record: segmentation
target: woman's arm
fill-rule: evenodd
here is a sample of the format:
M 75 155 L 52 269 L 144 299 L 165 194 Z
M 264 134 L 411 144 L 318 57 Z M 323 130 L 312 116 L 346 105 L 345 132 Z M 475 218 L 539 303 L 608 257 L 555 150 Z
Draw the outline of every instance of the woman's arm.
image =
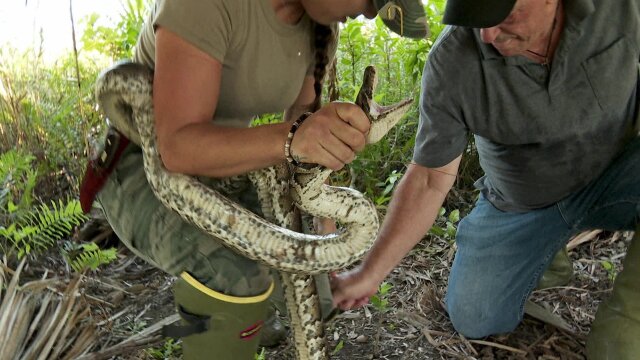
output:
M 283 118 L 284 122 L 291 122 L 295 120 L 303 114 L 304 112 L 311 111 L 311 108 L 315 99 L 315 92 L 314 87 L 315 79 L 313 76 L 307 75 L 304 80 L 301 90 L 297 98 L 293 104 L 289 108 L 285 110 Z
M 286 123 L 242 129 L 217 126 L 214 120 L 220 89 L 222 64 L 176 35 L 160 26 L 156 32 L 156 52 L 154 82 L 154 105 L 159 151 L 165 165 L 169 171 L 215 177 L 232 176 L 285 161 L 284 144 L 291 124 Z M 361 150 L 365 144 L 364 137 L 369 125 L 367 117 L 356 105 L 347 103 L 331 103 L 319 110 L 299 128 L 292 142 L 292 153 L 303 161 L 316 163 L 335 169 L 339 169 L 354 158 L 355 152 Z M 304 94 L 299 100 L 306 103 L 308 95 Z
M 288 128 L 286 124 L 246 129 L 240 129 L 217 126 L 210 120 L 214 118 L 220 90 L 222 63 L 198 49 L 170 31 L 161 27 L 156 30 L 156 52 L 153 96 L 159 152 L 168 170 L 193 175 L 202 175 L 220 177 L 233 175 L 277 163 L 285 159 L 279 144 L 287 136 Z

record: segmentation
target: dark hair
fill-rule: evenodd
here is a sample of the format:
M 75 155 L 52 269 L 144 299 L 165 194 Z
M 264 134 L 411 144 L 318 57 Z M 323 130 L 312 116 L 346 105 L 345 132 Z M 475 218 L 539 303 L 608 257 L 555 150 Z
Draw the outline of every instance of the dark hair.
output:
M 316 97 L 312 105 L 311 110 L 313 112 L 317 111 L 321 106 L 322 98 L 323 83 L 329 61 L 329 51 L 337 33 L 337 27 L 334 27 L 323 25 L 316 23 L 314 27 L 314 38 L 315 60 L 314 78 L 315 78 L 314 88 Z

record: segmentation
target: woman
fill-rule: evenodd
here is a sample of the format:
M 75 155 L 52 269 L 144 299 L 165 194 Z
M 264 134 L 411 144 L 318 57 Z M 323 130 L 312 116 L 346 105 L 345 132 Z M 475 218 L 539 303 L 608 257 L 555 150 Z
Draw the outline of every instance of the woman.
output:
M 354 0 L 157 0 L 136 47 L 135 60 L 154 69 L 153 97 L 158 149 L 166 168 L 170 171 L 207 178 L 219 178 L 237 175 L 285 161 L 316 163 L 337 170 L 353 160 L 355 153 L 363 148 L 369 123 L 361 109 L 350 103 L 332 103 L 320 108 L 322 82 L 335 40 L 331 25 L 362 14 L 372 19 L 379 9 L 389 9 L 386 1 Z M 167 272 L 177 276 L 184 274 L 174 289 L 179 312 L 192 327 L 181 328 L 176 334 L 192 339 L 183 343 L 185 358 L 210 358 L 213 350 L 216 359 L 253 359 L 273 285 L 269 269 L 224 247 L 222 242 L 203 233 L 160 204 L 149 187 L 144 174 L 140 149 L 131 144 L 124 152 L 115 169 L 98 195 L 98 199 L 110 223 L 122 241 L 138 255 Z M 423 10 L 419 0 L 409 0 L 402 20 L 388 18 L 384 21 L 392 28 L 407 35 L 423 36 L 424 24 L 413 22 L 405 27 L 411 8 L 414 20 L 422 15 Z M 255 195 L 247 186 L 225 195 L 253 211 L 259 211 Z M 250 119 L 257 115 L 281 111 L 285 108 L 284 123 L 248 128 Z M 306 111 L 314 111 L 297 130 L 285 154 L 283 150 L 293 121 Z M 205 328 L 196 328 L 204 320 Z

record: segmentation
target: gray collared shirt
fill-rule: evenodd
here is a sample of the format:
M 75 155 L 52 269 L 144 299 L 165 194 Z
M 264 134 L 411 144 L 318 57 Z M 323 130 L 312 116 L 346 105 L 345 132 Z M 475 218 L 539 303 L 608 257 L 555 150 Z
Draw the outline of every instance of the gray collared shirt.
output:
M 506 211 L 525 211 L 550 205 L 578 190 L 602 173 L 633 135 L 640 52 L 640 0 L 565 0 L 565 23 L 561 39 L 550 67 L 541 65 L 521 56 L 503 57 L 490 45 L 481 42 L 478 29 L 447 27 L 433 46 L 423 74 L 419 125 L 413 159 L 416 163 L 428 167 L 439 167 L 447 164 L 465 151 L 469 132 L 474 134 L 481 165 L 486 174 L 475 184 L 495 206 Z

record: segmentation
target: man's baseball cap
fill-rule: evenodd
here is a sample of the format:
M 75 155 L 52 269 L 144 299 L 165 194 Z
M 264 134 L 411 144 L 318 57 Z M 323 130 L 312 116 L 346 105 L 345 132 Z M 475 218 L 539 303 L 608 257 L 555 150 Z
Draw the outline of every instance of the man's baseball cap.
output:
M 513 8 L 516 0 L 447 0 L 443 20 L 445 24 L 476 28 L 487 28 L 492 27 L 502 22 L 509 15 Z
M 425 38 L 430 34 L 425 11 L 421 0 L 373 0 L 374 5 L 378 11 L 378 15 L 389 29 L 402 36 L 416 39 Z

